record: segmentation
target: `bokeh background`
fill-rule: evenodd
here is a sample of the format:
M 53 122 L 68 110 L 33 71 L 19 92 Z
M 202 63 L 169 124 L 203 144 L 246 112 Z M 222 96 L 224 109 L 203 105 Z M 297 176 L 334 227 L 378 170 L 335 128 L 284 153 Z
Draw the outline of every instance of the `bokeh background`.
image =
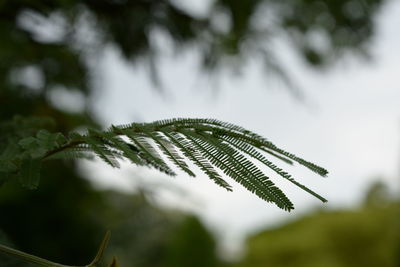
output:
M 116 255 L 122 266 L 400 266 L 400 229 L 398 196 L 400 187 L 400 92 L 398 74 L 400 63 L 398 27 L 400 23 L 400 2 L 393 0 L 310 1 L 240 0 L 191 1 L 119 0 L 2 0 L 0 4 L 0 119 L 5 122 L 15 115 L 52 117 L 57 123 L 55 130 L 63 132 L 82 131 L 88 127 L 103 129 L 112 124 L 143 122 L 175 117 L 198 117 L 215 118 L 237 124 L 261 134 L 280 146 L 328 169 L 329 177 L 322 179 L 300 168 L 288 167 L 295 176 L 328 199 L 328 204 L 322 204 L 305 193 L 278 179 L 273 181 L 283 187 L 295 204 L 295 211 L 287 214 L 236 185 L 232 194 L 217 187 L 200 174 L 194 179 L 181 175 L 172 179 L 154 171 L 125 164 L 117 171 L 97 161 L 60 161 L 46 164 L 39 190 L 29 191 L 12 182 L 0 186 L 0 241 L 23 251 L 66 264 L 87 264 L 93 256 L 105 231 L 111 229 L 112 235 L 106 258 Z M 28 266 L 9 257 L 0 255 L 0 266 Z

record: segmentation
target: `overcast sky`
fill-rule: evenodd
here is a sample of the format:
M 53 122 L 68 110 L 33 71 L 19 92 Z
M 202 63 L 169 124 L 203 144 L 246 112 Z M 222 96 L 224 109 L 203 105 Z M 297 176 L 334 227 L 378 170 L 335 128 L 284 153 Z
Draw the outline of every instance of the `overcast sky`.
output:
M 311 187 L 329 200 L 326 205 L 290 184 L 274 179 L 294 202 L 296 210 L 289 214 L 259 199 L 236 184 L 232 193 L 228 193 L 200 174 L 194 179 L 183 174 L 172 179 L 152 171 L 127 166 L 118 172 L 102 164 L 89 163 L 85 168 L 89 168 L 101 185 L 130 189 L 139 183 L 160 185 L 155 197 L 165 205 L 184 208 L 195 212 L 232 248 L 236 248 L 243 236 L 265 226 L 292 219 L 313 209 L 330 209 L 357 205 L 371 182 L 379 176 L 393 189 L 399 188 L 400 138 L 400 36 L 397 29 L 400 24 L 400 1 L 393 1 L 382 10 L 378 18 L 378 31 L 372 44 L 373 62 L 368 63 L 351 59 L 343 60 L 328 72 L 312 71 L 300 63 L 287 46 L 280 49 L 285 62 L 301 85 L 305 99 L 300 101 L 281 85 L 267 80 L 261 68 L 254 62 L 245 65 L 241 76 L 224 73 L 217 79 L 209 81 L 206 77 L 199 75 L 197 55 L 189 50 L 176 58 L 168 55 L 162 58 L 160 66 L 164 94 L 155 90 L 144 67 L 131 67 L 120 59 L 117 52 L 110 48 L 105 54 L 102 64 L 101 89 L 95 99 L 95 108 L 105 125 L 128 123 L 134 121 L 148 121 L 176 117 L 198 117 L 215 118 L 234 123 L 254 131 L 266 137 L 282 148 L 327 168 L 330 172 L 328 178 L 321 178 L 299 166 L 289 169 L 299 181 Z

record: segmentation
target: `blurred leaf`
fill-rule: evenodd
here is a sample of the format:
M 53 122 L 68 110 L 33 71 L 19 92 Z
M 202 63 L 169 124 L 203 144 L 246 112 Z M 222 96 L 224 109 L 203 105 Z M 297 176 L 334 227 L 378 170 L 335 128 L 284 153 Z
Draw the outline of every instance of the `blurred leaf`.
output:
M 36 136 L 37 139 L 40 146 L 46 148 L 46 150 L 51 150 L 59 147 L 67 142 L 67 139 L 60 133 L 51 133 L 46 130 L 39 130 Z
M 29 189 L 35 189 L 38 187 L 40 179 L 40 173 L 41 161 L 37 159 L 27 159 L 22 161 L 21 167 L 18 178 L 19 178 L 19 182 L 25 187 Z

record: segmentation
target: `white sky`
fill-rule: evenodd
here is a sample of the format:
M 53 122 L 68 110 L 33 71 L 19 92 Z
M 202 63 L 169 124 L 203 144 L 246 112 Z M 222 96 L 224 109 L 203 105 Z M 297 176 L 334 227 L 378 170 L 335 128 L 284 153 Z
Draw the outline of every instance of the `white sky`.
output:
M 121 61 L 116 52 L 111 49 L 105 53 L 102 68 L 101 89 L 96 97 L 95 108 L 105 125 L 128 123 L 134 121 L 148 121 L 176 117 L 210 117 L 234 123 L 259 133 L 285 149 L 330 170 L 329 178 L 321 178 L 301 167 L 289 168 L 298 180 L 314 189 L 329 200 L 328 204 L 323 204 L 299 189 L 276 180 L 294 202 L 297 209 L 289 214 L 259 199 L 233 182 L 234 192 L 228 193 L 201 175 L 194 179 L 181 175 L 173 179 L 151 171 L 127 166 L 118 171 L 97 163 L 88 163 L 84 168 L 90 169 L 100 184 L 129 190 L 140 184 L 159 184 L 155 197 L 164 205 L 187 209 L 199 214 L 231 250 L 237 248 L 245 235 L 263 227 L 294 218 L 315 208 L 324 209 L 353 206 L 358 204 L 370 182 L 379 175 L 393 188 L 399 188 L 400 138 L 400 36 L 397 31 L 400 24 L 400 1 L 392 1 L 382 12 L 378 19 L 378 32 L 372 45 L 375 58 L 371 64 L 352 60 L 343 61 L 327 73 L 316 72 L 306 68 L 284 47 L 285 61 L 302 86 L 307 101 L 299 102 L 288 91 L 274 83 L 266 82 L 263 71 L 254 63 L 246 65 L 242 77 L 225 73 L 220 77 L 217 88 L 198 74 L 196 54 L 188 52 L 178 58 L 164 57 L 161 62 L 161 73 L 165 94 L 161 94 L 154 89 L 144 67 L 131 67 Z

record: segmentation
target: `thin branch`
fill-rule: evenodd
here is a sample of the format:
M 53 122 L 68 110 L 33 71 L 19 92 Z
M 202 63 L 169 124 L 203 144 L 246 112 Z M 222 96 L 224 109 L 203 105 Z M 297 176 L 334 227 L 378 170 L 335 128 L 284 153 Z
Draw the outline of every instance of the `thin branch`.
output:
M 101 243 L 98 251 L 95 257 L 90 264 L 84 266 L 66 265 L 50 261 L 18 250 L 0 244 L 0 252 L 20 259 L 26 262 L 36 264 L 45 267 L 96 267 L 101 260 L 108 243 L 110 236 L 110 231 L 107 231 Z

